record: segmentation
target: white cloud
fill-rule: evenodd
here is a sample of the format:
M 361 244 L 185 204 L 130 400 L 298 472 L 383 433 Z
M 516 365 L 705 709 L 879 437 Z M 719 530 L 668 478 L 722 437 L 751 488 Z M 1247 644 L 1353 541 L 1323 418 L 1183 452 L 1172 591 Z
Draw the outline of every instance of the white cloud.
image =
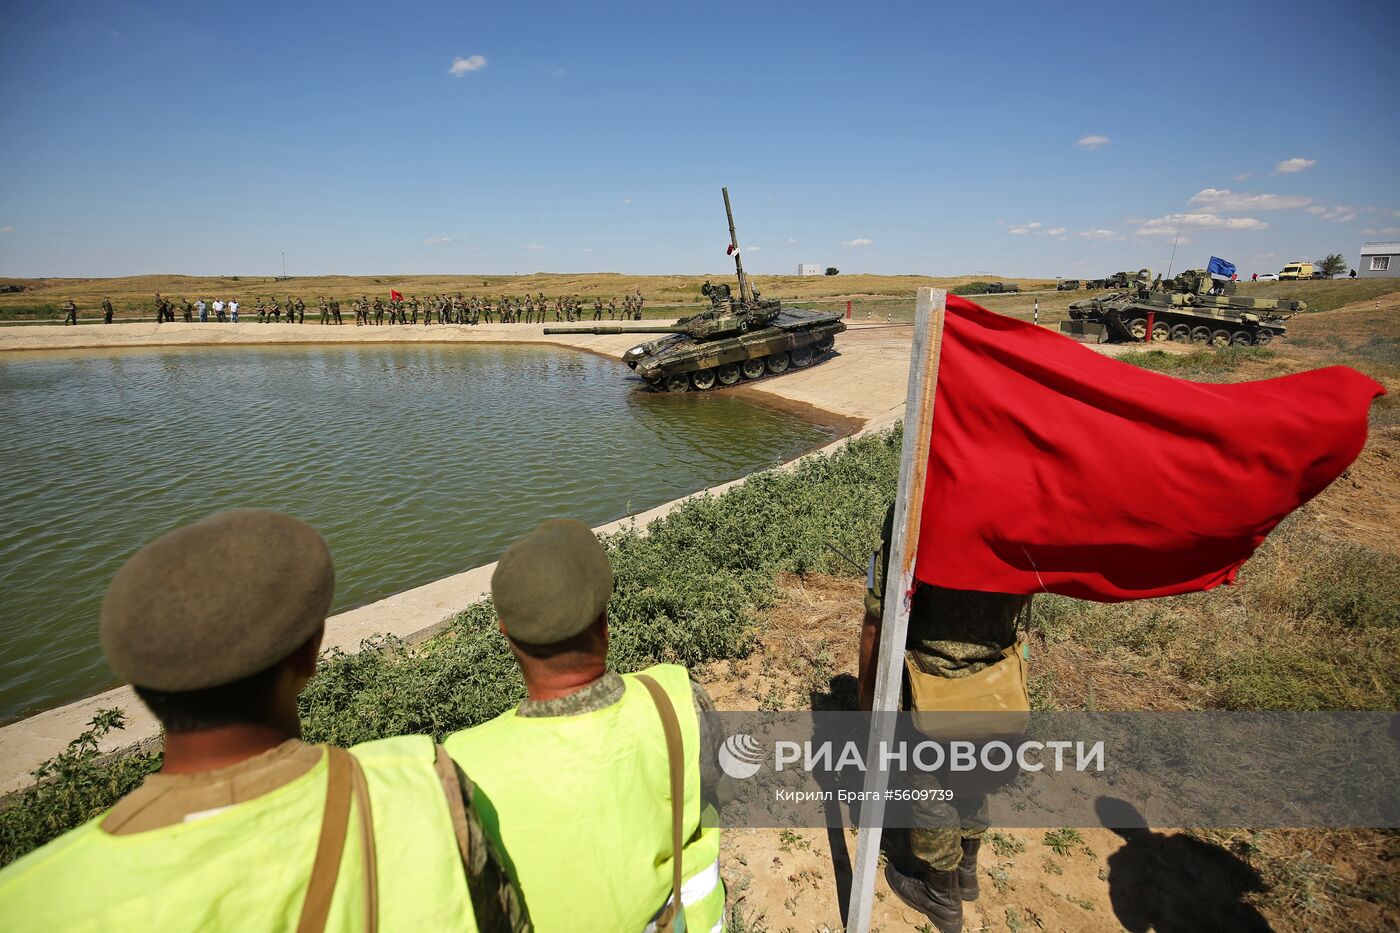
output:
M 0 227 L 0 234 L 8 234 L 14 232 L 16 228 L 13 226 L 8 225 L 6 226 Z
M 1321 205 L 1315 205 L 1305 209 L 1308 213 L 1320 219 L 1341 223 L 1349 222 L 1356 219 L 1358 215 L 1355 209 L 1341 205 L 1329 207 Z
M 455 77 L 462 77 L 469 73 L 478 71 L 486 67 L 488 63 L 487 59 L 481 55 L 473 55 L 466 58 L 454 57 L 447 73 Z
M 1028 227 L 1022 226 L 1016 226 L 1018 227 L 1013 227 L 1008 230 L 1008 234 L 1019 236 L 1029 235 L 1031 231 Z
M 1316 160 L 1297 157 L 1278 162 L 1274 170 L 1276 174 L 1288 174 L 1300 172 L 1310 168 L 1316 165 Z
M 761 251 L 761 247 L 756 245 L 750 245 L 742 247 L 743 252 L 750 253 L 754 252 Z
M 1245 172 L 1232 176 L 1233 180 L 1237 182 L 1242 182 L 1252 177 L 1252 171 L 1245 171 Z
M 587 253 L 592 253 L 594 249 L 590 248 L 583 248 L 580 252 Z
M 545 248 L 542 244 L 532 244 L 534 243 L 527 245 L 523 248 L 531 251 L 539 251 Z
M 866 238 L 856 238 L 846 241 L 842 241 L 841 245 L 848 247 L 859 247 L 868 246 L 873 244 L 873 240 Z
M 1135 233 L 1140 236 L 1176 236 L 1179 229 L 1185 227 L 1237 231 L 1254 231 L 1267 229 L 1269 225 L 1265 222 L 1250 217 L 1229 218 L 1207 213 L 1179 213 L 1151 219 L 1137 219 L 1129 218 L 1128 222 L 1139 226 Z
M 1062 226 L 1050 228 L 1046 231 L 1047 235 L 1054 236 L 1061 236 L 1066 232 L 1067 228 Z
M 1395 236 L 1400 235 L 1400 227 L 1386 227 L 1384 228 L 1376 228 L 1366 229 L 1361 232 L 1366 235 L 1370 235 Z M 13 228 L 2 228 L 6 230 Z
M 453 242 L 453 239 L 449 237 L 430 237 L 422 239 L 422 243 L 425 245 L 435 245 L 448 244 Z
M 551 69 L 551 74 L 557 77 L 566 75 L 568 73 L 566 69 L 560 66 L 556 66 Z
M 1214 213 L 1249 211 L 1296 209 L 1306 207 L 1313 202 L 1310 197 L 1296 196 L 1285 196 L 1273 194 L 1249 194 L 1223 189 L 1208 188 L 1202 190 L 1189 199 L 1188 203 L 1205 212 Z
M 632 203 L 631 197 L 625 197 L 622 202 L 625 205 Z
M 1092 229 L 1090 230 L 1082 230 L 1075 234 L 1078 237 L 1087 239 L 1104 240 L 1113 240 L 1118 238 L 1118 234 L 1111 230 L 1105 229 Z
M 789 244 L 797 244 L 799 241 L 795 238 L 788 237 L 786 241 Z
M 1108 136 L 1094 134 L 1082 137 L 1076 141 L 1075 145 L 1088 150 L 1093 150 L 1108 144 L 1112 141 Z

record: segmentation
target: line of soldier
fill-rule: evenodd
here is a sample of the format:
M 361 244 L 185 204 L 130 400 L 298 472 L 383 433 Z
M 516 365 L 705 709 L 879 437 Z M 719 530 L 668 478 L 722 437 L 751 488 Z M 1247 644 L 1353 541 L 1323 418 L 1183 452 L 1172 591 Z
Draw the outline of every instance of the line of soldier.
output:
M 479 297 L 465 298 L 461 293 L 391 300 L 360 298 L 351 303 L 356 325 L 419 324 L 420 314 L 424 325 L 438 324 L 521 323 L 545 323 L 552 306 L 543 294 L 512 298 L 503 296 L 494 302 Z M 207 322 L 210 308 L 216 322 L 238 322 L 238 301 L 170 300 L 157 292 L 154 298 L 157 323 L 174 322 L 178 305 L 186 323 Z M 254 309 L 258 323 L 280 323 L 290 323 L 305 324 L 306 306 L 302 298 L 288 296 L 284 306 L 276 298 L 259 299 Z M 623 298 L 621 308 L 614 296 L 605 305 L 601 296 L 593 299 L 591 321 L 601 321 L 606 310 L 607 320 L 642 321 L 645 300 L 639 291 Z M 554 298 L 552 308 L 555 322 L 580 322 L 589 311 L 578 294 Z M 344 324 L 338 299 L 321 298 L 319 306 L 321 324 Z M 77 305 L 71 299 L 64 302 L 65 324 L 78 324 Z M 105 324 L 111 324 L 115 313 L 110 298 L 104 297 L 101 306 Z
M 362 297 L 350 302 L 357 326 L 418 325 L 445 324 L 474 325 L 482 323 L 546 323 L 552 304 L 542 293 L 514 298 L 503 296 L 495 301 L 479 297 L 464 297 L 460 292 L 454 295 L 436 295 L 391 299 Z M 642 320 L 644 299 L 639 292 L 625 297 L 620 308 L 616 298 L 610 298 L 605 306 L 601 297 L 593 298 L 592 320 L 601 321 L 605 312 L 609 320 Z M 577 322 L 583 320 L 587 312 L 584 301 L 578 295 L 554 298 L 552 308 L 555 322 Z M 343 324 L 339 300 L 322 298 L 320 306 L 320 324 Z M 277 321 L 280 310 L 274 300 L 268 311 L 268 321 Z M 304 323 L 301 299 L 295 299 L 297 317 Z M 258 302 L 259 321 L 263 321 L 263 303 Z

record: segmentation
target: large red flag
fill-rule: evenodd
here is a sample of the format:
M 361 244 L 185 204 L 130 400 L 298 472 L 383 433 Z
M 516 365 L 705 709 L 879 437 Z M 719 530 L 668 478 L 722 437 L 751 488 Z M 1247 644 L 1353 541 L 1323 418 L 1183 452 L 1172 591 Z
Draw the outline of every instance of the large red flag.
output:
M 402 301 L 403 297 L 401 293 L 396 290 L 392 289 L 390 291 L 390 298 L 391 302 L 395 302 Z
M 1203 590 L 1230 581 L 1276 523 L 1330 484 L 1356 458 L 1365 442 L 1369 403 L 1386 390 L 1353 369 L 1336 366 L 1257 382 L 1200 384 L 1146 371 L 1105 356 L 1064 337 L 949 296 L 945 321 L 932 426 L 931 451 L 915 570 L 917 580 L 950 588 L 1022 594 L 1044 591 L 1107 602 Z

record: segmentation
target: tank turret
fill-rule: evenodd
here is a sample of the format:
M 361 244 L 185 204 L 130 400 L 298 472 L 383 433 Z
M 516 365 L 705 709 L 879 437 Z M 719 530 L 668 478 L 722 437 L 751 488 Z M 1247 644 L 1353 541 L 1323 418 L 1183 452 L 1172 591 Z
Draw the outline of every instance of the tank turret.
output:
M 725 386 L 810 365 L 833 348 L 835 334 L 846 330 L 839 314 L 782 306 L 778 300 L 763 299 L 749 281 L 744 271 L 727 188 L 722 189 L 729 226 L 730 244 L 727 253 L 734 259 L 739 289 L 737 298 L 728 284 L 705 283 L 701 293 L 710 300 L 710 308 L 666 326 L 638 327 L 601 326 L 544 328 L 544 334 L 666 334 L 662 338 L 630 348 L 622 359 L 651 386 L 675 392 Z

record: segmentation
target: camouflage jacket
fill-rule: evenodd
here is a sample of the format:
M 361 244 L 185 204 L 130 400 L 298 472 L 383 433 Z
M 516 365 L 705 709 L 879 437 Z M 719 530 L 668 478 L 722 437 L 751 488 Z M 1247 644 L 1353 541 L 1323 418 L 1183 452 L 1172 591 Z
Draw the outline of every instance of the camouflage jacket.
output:
M 953 678 L 969 676 L 1000 660 L 1003 650 L 1015 642 L 1018 616 L 1029 597 L 1017 595 L 956 590 L 916 583 L 911 607 L 906 648 L 915 665 L 924 673 Z M 892 537 L 893 511 L 892 505 L 887 514 L 880 548 L 872 555 L 865 599 L 866 613 L 882 617 L 884 591 L 889 559 L 888 544 Z

